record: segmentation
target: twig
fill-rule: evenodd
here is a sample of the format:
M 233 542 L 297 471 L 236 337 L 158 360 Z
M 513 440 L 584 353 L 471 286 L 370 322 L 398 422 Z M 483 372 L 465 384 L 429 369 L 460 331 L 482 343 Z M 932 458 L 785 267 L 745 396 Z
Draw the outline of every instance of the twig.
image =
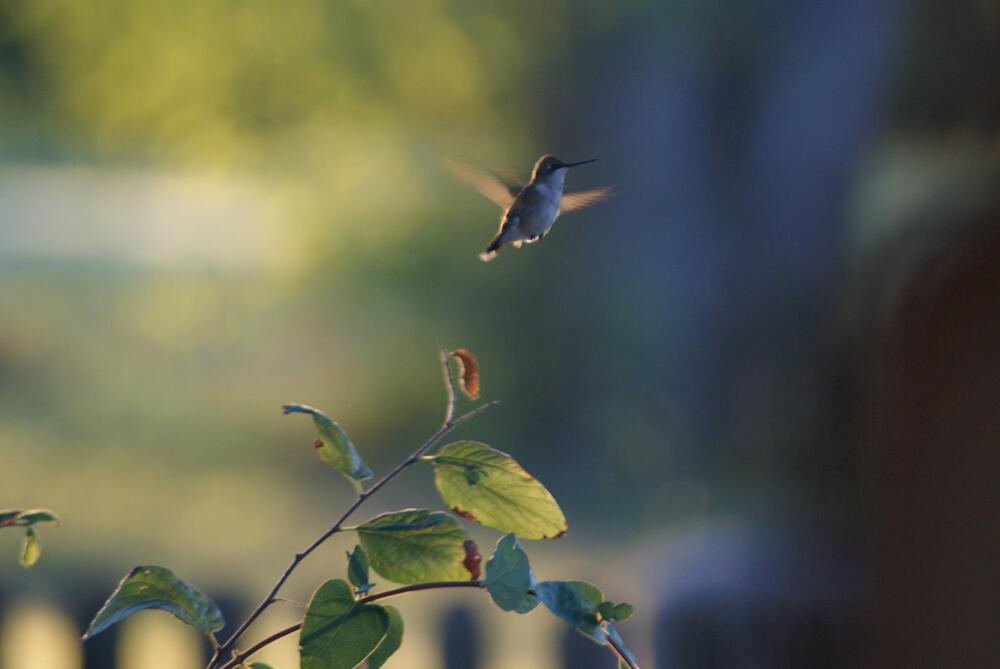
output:
M 455 387 L 449 363 L 449 353 L 443 348 L 439 348 L 439 358 L 441 363 L 447 395 L 446 413 L 443 424 L 447 424 L 451 422 L 453 418 L 456 399 Z
M 484 587 L 481 581 L 445 581 L 410 585 L 360 598 L 357 604 L 362 604 L 410 592 L 435 589 L 469 587 L 480 588 Z M 297 623 L 274 633 L 249 647 L 244 651 L 234 653 L 232 657 L 226 664 L 222 665 L 219 669 L 232 669 L 238 666 L 256 652 L 276 641 L 301 629 L 303 623 Z
M 297 623 L 272 634 L 250 647 L 245 651 L 234 653 L 230 660 L 220 667 L 220 669 L 230 669 L 240 666 L 245 660 L 258 651 L 276 641 L 297 631 L 302 627 L 302 623 Z
M 344 522 L 360 507 L 362 503 L 409 466 L 419 461 L 420 457 L 433 447 L 444 437 L 460 425 L 499 404 L 497 401 L 488 402 L 454 419 L 455 392 L 446 351 L 440 348 L 439 356 L 443 369 L 447 394 L 447 402 L 445 419 L 440 428 L 415 451 L 366 491 L 360 491 L 357 497 L 340 518 L 325 532 L 305 549 L 295 555 L 268 594 L 227 640 L 219 645 L 207 666 L 208 669 L 218 666 L 226 652 L 230 650 L 252 624 L 267 608 L 277 600 L 277 594 L 292 573 L 302 561 L 329 538 L 341 530 Z M 235 666 L 227 663 L 224 667 Z
M 394 596 L 411 592 L 435 589 L 450 588 L 460 588 L 464 587 L 473 588 L 481 588 L 485 587 L 482 581 L 475 580 L 469 581 L 446 581 L 409 585 L 360 598 L 358 602 L 363 604 Z
M 275 597 L 274 599 L 275 603 L 285 603 L 293 605 L 298 607 L 305 608 L 307 605 L 307 603 L 295 600 L 285 598 L 281 597 Z

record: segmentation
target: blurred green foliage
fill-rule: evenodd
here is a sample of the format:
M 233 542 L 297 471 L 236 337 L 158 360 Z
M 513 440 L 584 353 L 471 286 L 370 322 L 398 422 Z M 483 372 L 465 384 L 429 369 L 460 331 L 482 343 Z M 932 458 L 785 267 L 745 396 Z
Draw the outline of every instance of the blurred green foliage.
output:
M 550 284 L 552 270 L 565 271 L 566 256 L 553 247 L 484 272 L 475 255 L 495 227 L 497 211 L 446 177 L 439 160 L 448 155 L 526 168 L 550 143 L 540 139 L 555 114 L 552 91 L 568 85 L 566 66 L 587 42 L 612 34 L 628 7 L 523 2 L 508 6 L 430 0 L 402 3 L 151 1 L 0 3 L 0 197 L 8 214 L 0 229 L 0 449 L 9 455 L 0 483 L 10 502 L 66 508 L 63 539 L 77 551 L 113 558 L 112 572 L 140 561 L 148 545 L 177 569 L 202 569 L 241 548 L 212 540 L 221 526 L 288 546 L 271 532 L 291 505 L 304 524 L 321 523 L 343 492 L 313 466 L 309 429 L 280 419 L 281 404 L 299 400 L 328 408 L 370 457 L 376 472 L 409 450 L 441 406 L 433 353 L 439 345 L 470 347 L 483 363 L 484 398 L 504 401 L 500 415 L 482 421 L 498 447 L 524 452 L 524 465 L 580 503 L 593 498 L 556 472 L 558 459 L 600 445 L 613 470 L 635 473 L 647 466 L 626 454 L 648 451 L 647 438 L 633 439 L 637 424 L 569 427 L 573 369 L 614 328 L 583 301 L 564 309 L 567 292 Z M 203 547 L 198 555 L 170 556 L 181 549 L 147 530 L 152 523 L 175 528 Z M 182 231 L 190 193 L 215 207 Z M 586 322 L 590 335 L 572 347 L 560 344 Z M 173 190 L 159 183 L 178 174 L 194 184 Z M 234 185 L 238 206 L 213 194 Z M 594 442 L 580 442 L 571 432 L 588 432 Z M 27 253 L 12 242 L 34 238 Z M 281 529 L 296 538 L 302 529 L 285 525 Z M 604 508 L 596 500 L 578 515 Z

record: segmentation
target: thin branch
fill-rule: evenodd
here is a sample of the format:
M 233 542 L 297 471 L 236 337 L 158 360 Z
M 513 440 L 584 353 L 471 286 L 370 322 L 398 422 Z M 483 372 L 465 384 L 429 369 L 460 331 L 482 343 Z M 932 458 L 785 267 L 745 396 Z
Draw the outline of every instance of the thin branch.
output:
M 445 420 L 439 429 L 415 451 L 366 491 L 360 491 L 357 497 L 340 518 L 325 532 L 304 550 L 296 554 L 267 595 L 227 640 L 219 645 L 208 665 L 209 669 L 218 665 L 226 652 L 230 650 L 252 624 L 276 599 L 277 594 L 299 564 L 303 560 L 328 539 L 342 529 L 343 524 L 357 509 L 362 503 L 405 469 L 415 463 L 444 437 L 460 425 L 499 404 L 496 400 L 482 405 L 454 419 L 455 391 L 446 351 L 440 348 L 438 357 L 442 363 L 447 394 L 447 404 Z
M 275 597 L 274 599 L 275 603 L 285 603 L 299 607 L 304 608 L 308 605 L 306 604 L 308 603 L 295 600 L 285 598 L 281 597 Z
M 404 586 L 399 588 L 369 595 L 358 600 L 359 603 L 368 603 L 382 599 L 411 592 L 435 589 L 452 588 L 481 588 L 485 587 L 482 581 L 475 580 L 468 581 L 447 581 L 427 583 Z
M 234 653 L 230 660 L 220 667 L 220 669 L 232 669 L 241 665 L 249 657 L 270 644 L 301 629 L 303 623 L 297 623 L 272 634 L 253 645 L 245 651 Z
M 447 393 L 447 400 L 445 418 L 442 424 L 447 424 L 451 422 L 453 418 L 456 401 L 456 395 L 454 382 L 451 369 L 449 362 L 449 353 L 443 348 L 439 348 L 439 357 L 442 367 L 445 385 Z
M 411 585 L 398 588 L 360 598 L 357 604 L 362 604 L 410 592 L 435 589 L 470 587 L 480 588 L 484 587 L 481 581 L 445 581 Z M 244 651 L 234 653 L 231 659 L 219 669 L 232 669 L 238 666 L 256 652 L 276 641 L 301 629 L 303 623 L 297 623 L 276 632 L 251 646 Z

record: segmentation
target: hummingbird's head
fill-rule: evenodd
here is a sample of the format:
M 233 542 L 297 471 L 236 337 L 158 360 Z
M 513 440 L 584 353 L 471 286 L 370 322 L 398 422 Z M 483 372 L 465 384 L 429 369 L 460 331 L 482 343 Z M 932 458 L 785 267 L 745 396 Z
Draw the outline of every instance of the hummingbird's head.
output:
M 597 161 L 592 159 L 571 163 L 565 163 L 553 155 L 547 154 L 539 158 L 534 167 L 532 174 L 532 180 L 557 173 L 568 168 Z M 565 172 L 560 173 L 565 175 Z

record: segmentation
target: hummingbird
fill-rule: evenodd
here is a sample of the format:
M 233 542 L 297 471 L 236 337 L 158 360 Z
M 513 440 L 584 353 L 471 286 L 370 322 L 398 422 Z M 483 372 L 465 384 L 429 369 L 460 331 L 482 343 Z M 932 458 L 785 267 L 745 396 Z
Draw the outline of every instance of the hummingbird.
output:
M 552 155 L 547 154 L 540 157 L 535 163 L 530 180 L 524 187 L 513 185 L 498 177 L 467 164 L 451 160 L 446 162 L 453 173 L 503 209 L 498 232 L 479 256 L 486 263 L 494 258 L 502 247 L 511 243 L 515 248 L 541 240 L 548 234 L 560 214 L 584 208 L 608 198 L 613 192 L 613 186 L 563 194 L 567 169 L 597 161 L 592 159 L 569 163 L 564 162 Z

